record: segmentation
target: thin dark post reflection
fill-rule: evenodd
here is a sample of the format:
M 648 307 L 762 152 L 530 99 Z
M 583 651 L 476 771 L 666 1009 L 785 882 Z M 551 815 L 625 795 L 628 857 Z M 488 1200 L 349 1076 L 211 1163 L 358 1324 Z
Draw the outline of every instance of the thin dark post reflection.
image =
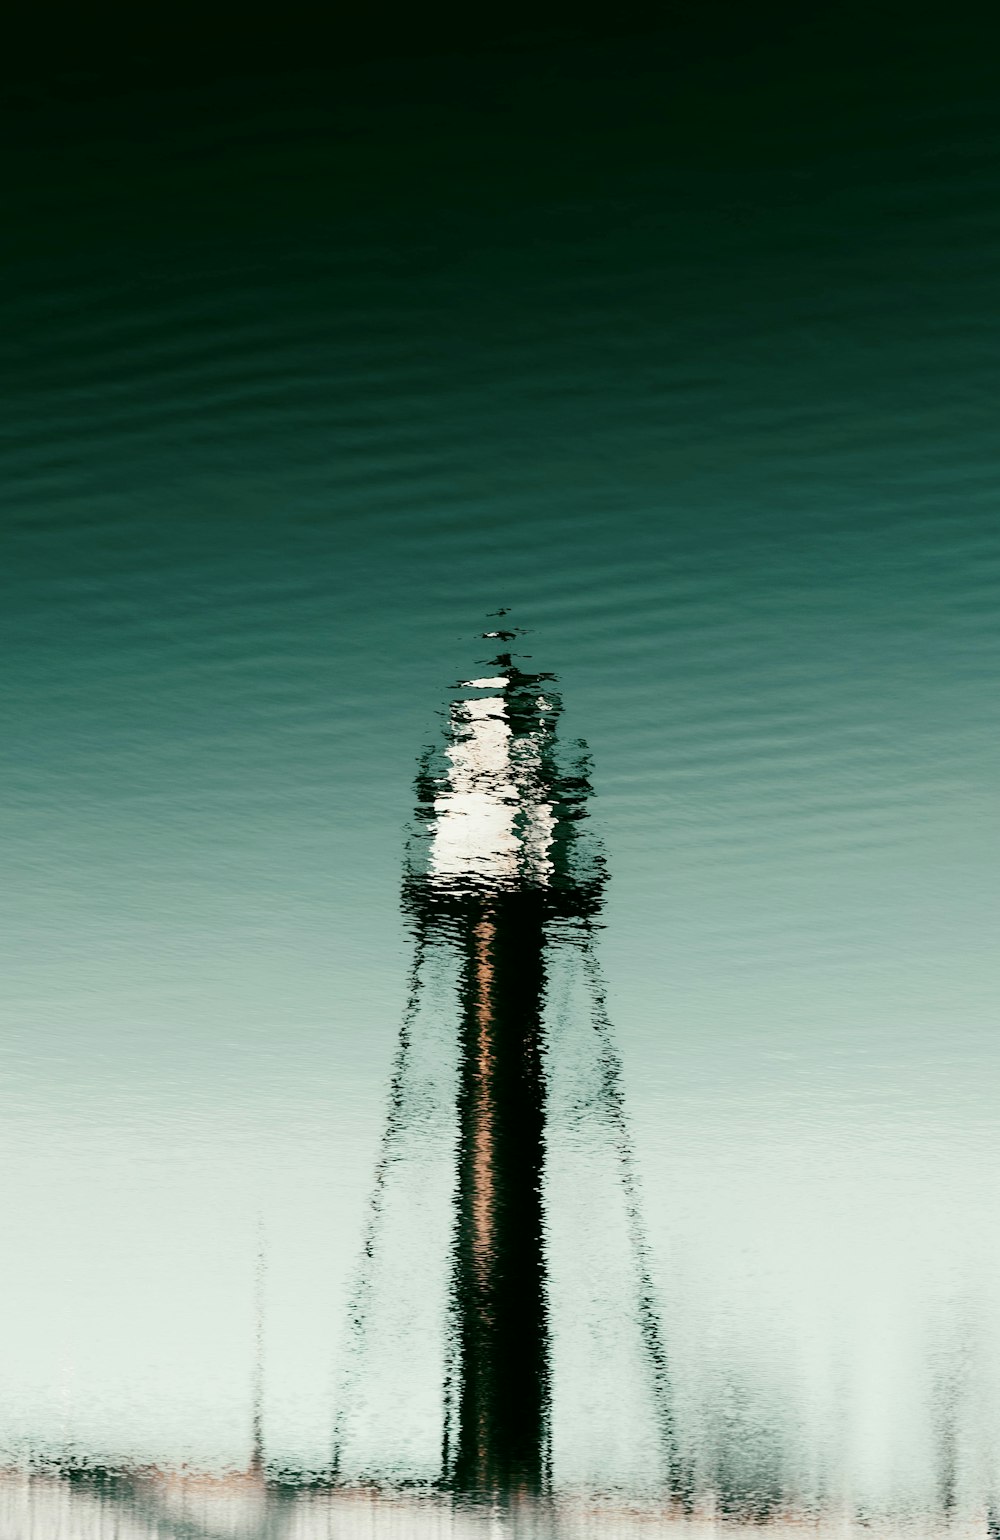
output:
M 266 1263 L 266 1253 L 264 1229 L 261 1222 L 258 1234 L 258 1251 L 255 1271 L 254 1288 L 255 1337 L 252 1400 L 251 1454 L 248 1473 L 262 1480 L 265 1466 L 264 1429 L 263 1423 L 264 1385 L 264 1330 Z

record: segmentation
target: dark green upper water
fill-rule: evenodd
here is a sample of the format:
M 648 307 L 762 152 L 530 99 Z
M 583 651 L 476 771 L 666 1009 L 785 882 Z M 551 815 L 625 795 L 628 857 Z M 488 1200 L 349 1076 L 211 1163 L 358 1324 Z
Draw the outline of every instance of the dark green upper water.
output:
M 958 1485 L 979 1496 L 993 1478 L 974 1430 L 1000 1423 L 996 1216 L 997 625 L 998 131 L 990 50 L 971 34 L 914 26 L 868 53 L 818 21 L 794 34 L 678 56 L 664 37 L 432 58 L 60 96 L 8 110 L 2 478 L 5 1271 L 0 1293 L 0 1444 L 240 1464 L 249 1438 L 254 1260 L 262 1221 L 268 1250 L 266 1430 L 274 1458 L 302 1467 L 327 1458 L 347 1283 L 356 1258 L 411 954 L 398 882 L 417 754 L 437 737 L 452 682 L 476 670 L 484 614 L 509 605 L 532 665 L 559 675 L 566 734 L 587 737 L 610 880 L 601 943 L 665 1318 L 692 1443 L 720 1444 L 751 1402 L 792 1434 L 800 1486 L 816 1448 L 850 1491 L 929 1500 L 945 1425 L 968 1429 Z M 565 1468 L 591 1473 L 598 1447 L 566 1438 Z M 952 1361 L 974 1365 L 955 1392 Z

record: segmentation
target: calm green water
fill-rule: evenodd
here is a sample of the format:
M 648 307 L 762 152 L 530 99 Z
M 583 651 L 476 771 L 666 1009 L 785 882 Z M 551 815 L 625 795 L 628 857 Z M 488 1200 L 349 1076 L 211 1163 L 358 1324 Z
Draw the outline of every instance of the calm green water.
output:
M 3 405 L 3 1269 L 0 1287 L 0 1444 L 9 1463 L 30 1451 L 240 1467 L 250 1448 L 257 1250 L 266 1237 L 264 1432 L 269 1460 L 302 1471 L 327 1463 L 343 1366 L 345 1305 L 358 1256 L 412 953 L 398 887 L 417 754 L 439 736 L 453 681 L 476 670 L 484 614 L 508 604 L 536 667 L 559 675 L 566 735 L 586 737 L 594 758 L 594 816 L 611 872 L 600 947 L 684 1439 L 706 1470 L 738 1448 L 746 1483 L 881 1504 L 977 1503 L 994 1493 L 1000 1398 L 997 1112 L 997 483 L 998 137 L 988 53 L 909 35 L 887 65 L 827 49 L 822 33 L 752 60 L 715 55 L 684 71 L 661 48 L 534 51 L 492 66 L 460 59 L 26 109 L 18 118 L 0 324 L 8 363 Z M 621 1361 L 601 1379 L 571 1357 L 554 1431 L 557 1480 L 642 1486 L 648 1436 L 599 1211 L 563 1220 L 572 1317 Z M 419 1417 L 387 1461 L 427 1475 L 440 1431 Z

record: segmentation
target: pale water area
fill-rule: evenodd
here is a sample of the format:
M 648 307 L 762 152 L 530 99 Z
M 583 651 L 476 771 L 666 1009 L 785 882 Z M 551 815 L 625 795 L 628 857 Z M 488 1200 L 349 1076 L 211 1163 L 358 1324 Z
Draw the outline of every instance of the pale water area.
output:
M 437 1499 L 366 1493 L 347 1494 L 269 1491 L 240 1477 L 214 1482 L 200 1478 L 140 1479 L 129 1492 L 111 1495 L 36 1478 L 22 1477 L 0 1483 L 0 1521 L 4 1534 L 67 1535 L 79 1540 L 192 1540 L 192 1536 L 251 1537 L 255 1540 L 409 1540 L 494 1540 L 500 1536 L 528 1540 L 636 1540 L 666 1533 L 678 1540 L 752 1540 L 762 1532 L 759 1523 L 721 1518 L 711 1510 L 681 1516 L 647 1506 L 571 1498 L 513 1509 L 468 1509 Z M 869 1536 L 877 1540 L 927 1540 L 942 1530 L 927 1518 L 890 1522 L 857 1517 L 843 1509 L 825 1516 L 773 1515 L 765 1531 L 779 1540 L 824 1540 L 828 1537 Z M 984 1532 L 981 1521 L 951 1522 L 947 1532 L 958 1540 L 971 1540 Z
M 470 85 L 461 60 L 331 86 L 326 77 L 25 110 L 3 286 L 3 782 L 0 1442 L 2 1534 L 80 1537 L 531 1532 L 630 1534 L 660 1527 L 991 1534 L 1000 1492 L 997 823 L 997 133 L 988 61 L 915 33 L 887 70 L 816 45 L 785 65 L 712 58 L 687 75 L 647 49 L 525 56 Z M 539 1256 L 537 1448 L 548 1495 L 495 1511 L 465 1510 L 438 1489 L 461 1277 L 456 1205 L 462 1002 L 480 942 L 420 925 L 400 897 L 420 756 L 445 744 L 457 684 L 498 668 L 483 629 L 511 625 L 520 667 L 557 676 L 565 754 L 587 740 L 587 829 L 607 874 L 591 915 L 546 919 L 537 1029 Z M 548 792 L 533 797 L 537 882 L 548 856 Z

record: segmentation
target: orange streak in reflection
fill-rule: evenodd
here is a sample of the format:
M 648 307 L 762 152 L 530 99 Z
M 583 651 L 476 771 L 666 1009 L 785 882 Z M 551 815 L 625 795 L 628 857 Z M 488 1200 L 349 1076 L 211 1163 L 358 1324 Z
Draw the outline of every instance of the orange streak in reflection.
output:
M 475 1085 L 472 1146 L 472 1161 L 474 1184 L 472 1200 L 472 1257 L 479 1294 L 480 1315 L 488 1321 L 492 1313 L 489 1292 L 490 1271 L 495 1249 L 495 1115 L 493 1081 L 495 1062 L 493 1047 L 494 1018 L 492 994 L 494 975 L 491 952 L 496 930 L 492 918 L 489 914 L 480 920 L 474 930 L 476 999 Z M 486 1406 L 482 1403 L 478 1410 L 478 1477 L 481 1484 L 486 1482 L 488 1445 Z
M 495 1210 L 494 1101 L 492 1080 L 495 1066 L 492 1039 L 494 1025 L 492 993 L 494 975 L 491 954 L 495 933 L 493 918 L 487 915 L 475 927 L 476 1037 L 475 1080 L 472 1162 L 474 1176 L 472 1252 L 477 1281 L 481 1290 L 486 1291 L 494 1250 Z

